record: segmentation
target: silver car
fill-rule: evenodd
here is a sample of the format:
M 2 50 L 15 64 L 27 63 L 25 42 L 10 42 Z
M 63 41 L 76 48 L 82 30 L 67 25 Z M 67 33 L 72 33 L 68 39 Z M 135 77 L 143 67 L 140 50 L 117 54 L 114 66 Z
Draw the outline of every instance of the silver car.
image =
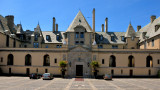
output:
M 50 73 L 45 73 L 42 75 L 42 79 L 45 80 L 52 80 L 53 79 L 53 75 Z

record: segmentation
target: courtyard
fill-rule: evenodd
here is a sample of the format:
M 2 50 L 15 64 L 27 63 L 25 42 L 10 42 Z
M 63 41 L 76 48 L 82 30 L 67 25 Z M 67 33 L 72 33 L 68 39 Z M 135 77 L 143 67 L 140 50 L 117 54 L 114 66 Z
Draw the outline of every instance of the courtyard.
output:
M 113 78 L 113 80 L 106 80 L 108 81 L 101 79 L 97 79 L 83 78 L 85 79 L 79 78 L 71 78 L 69 79 L 55 78 L 52 80 L 33 79 L 30 80 L 28 77 L 7 77 L 1 76 L 0 79 L 0 90 L 158 90 L 160 87 L 160 79 L 150 78 L 117 78 Z

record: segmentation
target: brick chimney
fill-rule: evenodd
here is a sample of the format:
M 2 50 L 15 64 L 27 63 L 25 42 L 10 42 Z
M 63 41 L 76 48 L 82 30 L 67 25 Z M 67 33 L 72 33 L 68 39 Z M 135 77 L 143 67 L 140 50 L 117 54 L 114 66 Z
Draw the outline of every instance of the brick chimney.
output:
M 58 32 L 58 24 L 56 24 L 56 32 Z
M 108 30 L 108 18 L 106 18 L 105 21 L 105 31 L 107 34 Z
M 4 17 L 7 19 L 7 24 L 11 32 L 13 33 L 14 21 L 14 16 L 13 15 L 9 15 Z
M 104 24 L 102 24 L 101 31 L 104 32 Z
M 153 22 L 156 18 L 155 14 L 154 16 L 153 14 L 150 19 L 151 19 L 151 23 L 153 23 Z
M 139 24 L 137 27 L 137 31 L 138 31 L 142 28 L 141 27 Z
M 93 14 L 92 18 L 93 20 L 92 23 L 92 28 L 94 33 L 95 31 L 95 8 L 93 8 L 92 16 Z
M 55 32 L 55 21 L 56 21 L 55 17 L 53 17 L 53 32 Z

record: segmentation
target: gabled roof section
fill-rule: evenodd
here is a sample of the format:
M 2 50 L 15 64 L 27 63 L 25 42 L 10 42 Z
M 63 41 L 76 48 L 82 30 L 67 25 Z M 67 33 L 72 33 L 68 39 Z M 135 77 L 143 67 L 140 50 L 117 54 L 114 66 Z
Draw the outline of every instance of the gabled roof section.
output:
M 17 34 L 22 34 L 23 33 L 23 29 L 21 24 L 18 24 L 17 27 L 18 27 L 17 30 Z
M 90 26 L 83 15 L 81 11 L 78 12 L 78 13 L 68 28 L 66 32 L 74 32 L 74 28 L 77 26 L 83 26 L 86 30 L 88 32 L 92 32 L 92 30 Z
M 36 28 L 34 29 L 34 33 L 40 33 L 38 34 L 42 35 L 42 33 L 39 23 L 38 23 Z
M 5 30 L 11 31 L 10 30 L 8 27 L 6 18 L 4 18 L 1 14 L 0 17 L 0 32 L 4 33 Z
M 135 31 L 132 25 L 131 26 L 131 22 L 128 27 L 127 32 L 126 31 L 125 37 L 130 37 L 135 36 Z

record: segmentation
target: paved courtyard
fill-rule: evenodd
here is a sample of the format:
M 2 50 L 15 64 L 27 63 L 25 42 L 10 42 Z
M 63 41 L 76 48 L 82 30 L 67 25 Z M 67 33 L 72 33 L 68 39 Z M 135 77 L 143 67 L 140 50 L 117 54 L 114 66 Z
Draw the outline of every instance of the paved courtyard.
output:
M 76 79 L 74 78 L 70 79 L 66 79 L 56 78 L 52 80 L 47 80 L 37 79 L 39 80 L 33 79 L 31 80 L 27 77 L 0 77 L 0 90 L 118 90 L 116 89 L 121 90 L 159 90 L 160 88 L 160 79 L 138 79 L 132 78 L 134 79 L 129 78 L 125 78 L 119 79 L 121 78 L 116 78 L 111 81 L 108 81 L 100 79 Z

